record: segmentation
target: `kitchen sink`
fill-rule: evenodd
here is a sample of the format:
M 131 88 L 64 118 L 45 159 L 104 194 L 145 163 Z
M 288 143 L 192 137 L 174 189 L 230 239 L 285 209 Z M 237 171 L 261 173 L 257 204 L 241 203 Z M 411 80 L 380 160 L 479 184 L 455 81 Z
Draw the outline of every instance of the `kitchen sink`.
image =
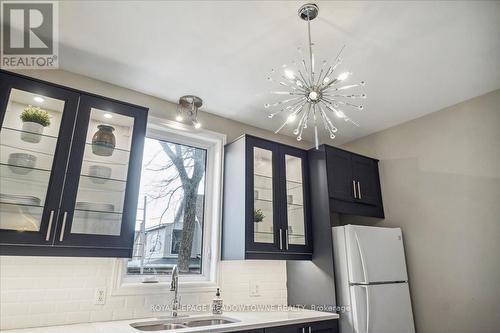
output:
M 130 324 L 130 326 L 138 330 L 143 331 L 155 331 L 172 330 L 193 327 L 200 327 L 218 325 L 234 323 L 239 321 L 231 318 L 223 317 L 196 317 L 194 318 L 177 318 L 165 320 L 156 320 L 152 321 L 140 322 Z
M 222 318 L 219 318 L 215 319 L 194 319 L 189 321 L 183 322 L 183 326 L 184 325 L 188 327 L 198 327 L 216 325 L 226 324 L 236 322 L 235 320 L 231 320 Z
M 138 330 L 143 331 L 154 331 L 171 330 L 183 328 L 187 328 L 187 326 L 181 324 L 175 323 L 171 323 L 163 321 L 149 321 L 151 322 L 146 322 L 134 323 L 130 324 L 130 326 Z

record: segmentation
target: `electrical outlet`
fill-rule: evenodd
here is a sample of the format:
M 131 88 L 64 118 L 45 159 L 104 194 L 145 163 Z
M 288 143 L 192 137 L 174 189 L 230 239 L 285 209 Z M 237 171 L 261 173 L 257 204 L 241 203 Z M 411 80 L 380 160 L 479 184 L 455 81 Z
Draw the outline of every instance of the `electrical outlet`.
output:
M 94 305 L 103 305 L 105 304 L 106 296 L 106 289 L 104 288 L 97 288 L 95 289 L 94 300 Z
M 255 281 L 250 281 L 249 286 L 249 296 L 252 297 L 259 297 L 260 295 L 260 288 L 259 284 Z

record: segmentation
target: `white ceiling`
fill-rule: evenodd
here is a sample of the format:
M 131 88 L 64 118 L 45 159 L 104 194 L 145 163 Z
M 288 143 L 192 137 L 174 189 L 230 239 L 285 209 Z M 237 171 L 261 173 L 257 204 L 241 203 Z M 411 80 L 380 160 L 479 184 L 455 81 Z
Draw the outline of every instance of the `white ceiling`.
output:
M 297 9 L 305 2 L 285 1 L 136 1 L 119 2 L 115 1 L 68 1 L 60 3 L 60 64 L 63 69 L 92 77 L 172 101 L 185 94 L 195 94 L 203 98 L 205 103 L 202 110 L 270 130 L 278 128 L 281 119 L 269 120 L 263 105 L 273 98 L 268 92 L 278 87 L 269 84 L 266 80 L 269 71 L 298 58 L 297 46 L 306 46 L 306 24 L 297 17 Z M 368 96 L 363 111 L 351 111 L 349 116 L 361 124 L 359 128 L 344 123 L 339 124 L 339 135 L 334 144 L 340 144 L 432 112 L 484 93 L 500 88 L 500 1 L 439 2 L 374 1 L 358 2 L 316 1 L 320 8 L 319 16 L 311 25 L 317 60 L 333 60 L 341 46 L 347 43 L 342 68 L 352 70 L 354 81 L 366 80 L 367 84 L 364 90 Z

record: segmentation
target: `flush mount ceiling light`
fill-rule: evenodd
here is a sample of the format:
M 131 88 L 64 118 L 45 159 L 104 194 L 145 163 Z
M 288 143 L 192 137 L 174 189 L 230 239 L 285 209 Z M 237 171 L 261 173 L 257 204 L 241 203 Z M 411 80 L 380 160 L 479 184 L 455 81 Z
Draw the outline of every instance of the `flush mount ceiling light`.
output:
M 268 103 L 263 106 L 267 109 L 275 109 L 267 116 L 271 118 L 280 113 L 286 113 L 287 117 L 285 122 L 274 132 L 277 133 L 283 129 L 285 125 L 297 122 L 293 131 L 298 141 L 302 140 L 302 131 L 312 125 L 314 129 L 314 138 L 317 149 L 319 144 L 318 133 L 318 122 L 321 120 L 331 139 L 335 139 L 336 127 L 330 118 L 333 114 L 338 118 L 351 123 L 359 127 L 357 123 L 346 115 L 342 108 L 351 108 L 362 111 L 363 106 L 349 102 L 356 98 L 366 99 L 366 93 L 345 93 L 346 90 L 365 85 L 364 81 L 353 84 L 346 84 L 352 73 L 348 71 L 338 72 L 338 68 L 342 61 L 341 55 L 344 48 L 343 46 L 332 64 L 328 64 L 327 60 L 323 60 L 320 66 L 316 66 L 314 53 L 312 49 L 314 45 L 311 40 L 311 31 L 310 22 L 317 17 L 319 10 L 318 6 L 314 4 L 305 4 L 298 11 L 299 17 L 307 22 L 308 36 L 308 64 L 303 58 L 298 62 L 292 62 L 291 66 L 283 65 L 281 70 L 272 69 L 267 81 L 276 82 L 288 90 L 282 91 L 270 91 L 276 95 L 287 95 L 285 99 L 272 103 Z M 298 52 L 302 53 L 300 47 Z
M 176 120 L 180 122 L 186 120 L 191 121 L 195 128 L 200 128 L 201 124 L 197 118 L 198 109 L 202 106 L 203 102 L 201 98 L 193 95 L 187 95 L 180 97 L 179 102 L 177 109 L 177 113 Z

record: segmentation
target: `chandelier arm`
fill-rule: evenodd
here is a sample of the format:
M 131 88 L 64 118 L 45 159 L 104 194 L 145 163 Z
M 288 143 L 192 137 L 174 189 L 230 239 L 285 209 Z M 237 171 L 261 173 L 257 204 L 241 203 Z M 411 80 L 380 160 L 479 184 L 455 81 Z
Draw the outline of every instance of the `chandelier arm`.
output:
M 337 132 L 337 129 L 333 124 L 330 119 L 327 115 L 323 108 L 319 105 L 318 106 L 319 108 L 322 116 L 325 123 L 325 125 L 330 133 L 331 136 L 335 137 L 334 133 Z
M 303 73 L 299 70 L 298 72 L 300 77 L 301 77 L 302 81 L 306 87 L 309 86 L 310 86 L 310 85 L 304 77 Z M 306 73 L 307 75 L 307 72 Z
M 310 74 L 305 61 L 303 58 L 301 62 L 305 72 L 307 78 L 309 76 L 310 78 Z M 312 85 L 312 83 L 309 78 L 308 80 L 304 80 L 305 83 L 310 86 Z
M 305 111 L 302 115 L 299 121 L 295 130 L 294 129 L 294 134 L 298 134 L 303 123 L 307 116 L 307 111 Z
M 300 141 L 302 140 L 302 134 L 304 129 L 307 128 L 307 124 L 311 110 L 311 104 L 308 104 L 308 108 L 306 113 L 306 117 L 304 122 L 299 132 L 299 135 L 297 136 L 297 140 Z
M 341 105 L 348 106 L 360 110 L 364 109 L 362 105 L 358 105 L 340 100 L 336 99 L 333 99 L 327 95 L 323 95 L 323 99 L 332 103 L 335 102 Z
M 338 110 L 329 102 L 323 99 L 319 101 L 322 102 L 327 108 L 336 113 L 337 113 L 341 110 Z
M 281 75 L 282 78 L 286 80 L 293 85 L 289 86 L 291 89 L 296 90 L 302 91 L 305 92 L 305 89 L 304 89 L 296 84 L 296 82 L 290 79 L 285 76 Z
M 292 109 L 293 108 L 299 104 L 301 104 L 299 103 L 307 98 L 303 97 L 302 98 L 302 99 L 291 104 L 285 107 L 284 107 L 280 110 L 270 114 L 269 115 L 269 116 L 267 117 L 272 118 L 276 115 L 286 110 Z
M 319 86 L 323 72 L 324 72 L 324 69 L 322 68 L 318 76 L 318 77 L 317 81 L 315 85 L 318 86 Z
M 339 87 L 334 90 L 335 91 L 339 91 L 349 89 L 356 87 L 358 87 L 361 85 L 359 84 L 354 84 L 352 85 L 348 85 Z

